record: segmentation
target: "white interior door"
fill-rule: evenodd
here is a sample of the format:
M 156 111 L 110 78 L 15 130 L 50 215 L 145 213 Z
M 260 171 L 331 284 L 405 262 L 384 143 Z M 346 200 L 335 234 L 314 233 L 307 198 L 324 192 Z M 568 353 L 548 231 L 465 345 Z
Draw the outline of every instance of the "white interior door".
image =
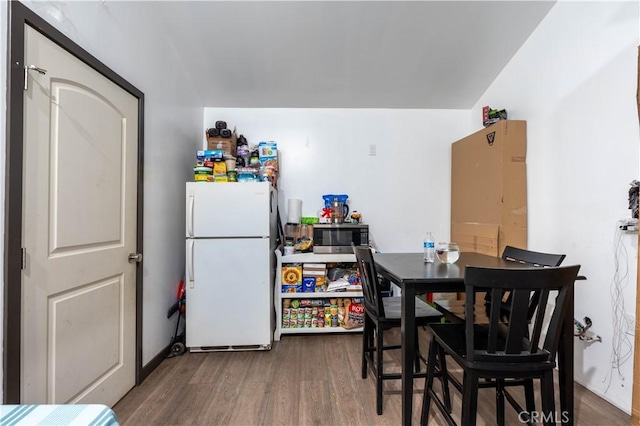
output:
M 136 207 L 138 124 L 138 103 L 137 99 L 33 29 L 27 27 L 25 38 L 25 63 L 47 70 L 45 74 L 29 70 L 28 88 L 25 92 L 24 148 L 23 246 L 26 251 L 26 264 L 23 273 L 22 316 L 21 403 L 102 403 L 112 406 L 135 385 L 135 263 L 128 263 L 128 255 L 136 250 Z

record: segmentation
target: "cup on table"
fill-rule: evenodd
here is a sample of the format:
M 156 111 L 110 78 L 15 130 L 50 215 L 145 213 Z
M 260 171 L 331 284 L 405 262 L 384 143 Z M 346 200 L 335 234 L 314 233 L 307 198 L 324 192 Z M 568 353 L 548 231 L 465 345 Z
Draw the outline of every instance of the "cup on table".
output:
M 441 263 L 447 264 L 451 264 L 456 262 L 459 258 L 460 250 L 457 244 L 452 242 L 439 242 L 436 246 L 436 254 Z

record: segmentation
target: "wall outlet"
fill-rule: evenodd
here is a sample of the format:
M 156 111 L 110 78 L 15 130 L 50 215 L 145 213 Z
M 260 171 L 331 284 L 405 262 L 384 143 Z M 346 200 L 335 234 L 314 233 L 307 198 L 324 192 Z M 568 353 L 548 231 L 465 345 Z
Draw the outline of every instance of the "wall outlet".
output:
M 372 156 L 376 156 L 376 145 L 374 144 L 370 144 L 369 147 L 369 155 Z
M 638 231 L 638 219 L 628 218 L 626 218 L 619 221 L 619 228 L 624 231 L 627 232 L 632 232 L 634 233 Z

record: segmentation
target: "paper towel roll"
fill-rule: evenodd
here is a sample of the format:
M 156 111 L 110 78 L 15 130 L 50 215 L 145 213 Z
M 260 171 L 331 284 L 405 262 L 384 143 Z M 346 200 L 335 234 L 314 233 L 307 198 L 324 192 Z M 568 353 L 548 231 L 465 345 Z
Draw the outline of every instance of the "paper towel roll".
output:
M 288 199 L 287 219 L 287 223 L 300 223 L 301 217 L 302 199 Z

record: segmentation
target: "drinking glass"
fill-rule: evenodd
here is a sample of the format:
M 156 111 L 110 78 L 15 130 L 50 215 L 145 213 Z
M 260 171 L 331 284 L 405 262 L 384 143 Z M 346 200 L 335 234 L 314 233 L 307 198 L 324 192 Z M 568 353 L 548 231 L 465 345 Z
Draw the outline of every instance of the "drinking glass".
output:
M 456 243 L 450 242 L 439 242 L 436 247 L 436 254 L 441 263 L 447 264 L 451 264 L 456 262 L 459 258 L 460 249 Z

